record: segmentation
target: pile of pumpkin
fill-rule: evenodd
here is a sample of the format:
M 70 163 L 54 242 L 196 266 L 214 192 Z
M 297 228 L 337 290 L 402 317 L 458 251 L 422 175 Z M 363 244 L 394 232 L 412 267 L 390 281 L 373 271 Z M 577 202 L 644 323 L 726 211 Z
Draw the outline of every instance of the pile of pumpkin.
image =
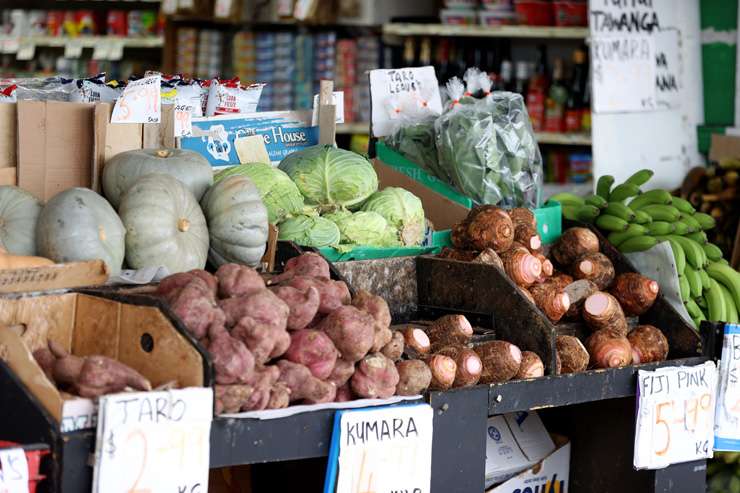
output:
M 230 262 L 257 266 L 264 252 L 268 234 L 267 211 L 254 184 L 244 176 L 231 176 L 214 185 L 212 168 L 205 158 L 192 151 L 168 149 L 146 149 L 121 153 L 107 162 L 103 174 L 104 197 L 87 188 L 73 188 L 60 192 L 43 205 L 31 194 L 17 187 L 0 187 L 0 246 L 10 254 L 4 256 L 3 268 L 32 267 L 44 264 L 103 259 L 112 275 L 118 275 L 124 264 L 133 269 L 164 266 L 171 274 L 204 268 L 208 260 L 216 267 Z

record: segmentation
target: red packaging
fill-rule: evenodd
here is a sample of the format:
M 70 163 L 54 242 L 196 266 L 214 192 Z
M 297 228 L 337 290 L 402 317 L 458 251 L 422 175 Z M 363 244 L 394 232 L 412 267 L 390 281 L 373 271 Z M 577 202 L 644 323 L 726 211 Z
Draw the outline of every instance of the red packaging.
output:
M 567 27 L 583 27 L 587 26 L 588 17 L 588 5 L 586 1 L 556 1 L 553 3 L 554 9 L 554 21 L 556 26 Z
M 565 115 L 565 132 L 581 132 L 582 116 L 582 110 L 576 109 L 567 109 Z
M 65 15 L 64 11 L 58 10 L 52 10 L 47 12 L 47 34 L 51 36 L 61 36 L 63 31 L 63 27 Z
M 546 1 L 533 1 L 515 0 L 515 9 L 519 19 L 519 23 L 534 26 L 552 26 L 554 23 L 554 15 L 552 2 Z
M 527 99 L 526 104 L 532 125 L 534 131 L 542 131 L 544 127 L 545 111 L 545 101 L 546 97 L 544 91 L 538 88 L 530 89 L 527 95 Z
M 48 446 L 28 446 L 24 447 L 19 444 L 12 442 L 0 440 L 0 449 L 5 448 L 14 448 L 18 447 L 23 448 L 27 463 L 29 483 L 28 486 L 29 493 L 35 493 L 38 483 L 47 477 L 39 473 L 42 457 L 50 453 Z
M 96 21 L 96 17 L 94 12 L 90 10 L 80 10 L 75 13 L 74 17 L 77 27 L 77 31 L 79 35 L 94 35 L 98 32 L 97 30 L 98 26 Z
M 560 133 L 564 131 L 565 121 L 564 109 L 562 105 L 558 105 L 553 99 L 547 98 L 546 104 L 544 126 L 544 131 L 549 132 L 555 132 Z
M 126 11 L 116 10 L 109 10 L 107 17 L 107 34 L 117 36 L 127 36 L 127 15 Z

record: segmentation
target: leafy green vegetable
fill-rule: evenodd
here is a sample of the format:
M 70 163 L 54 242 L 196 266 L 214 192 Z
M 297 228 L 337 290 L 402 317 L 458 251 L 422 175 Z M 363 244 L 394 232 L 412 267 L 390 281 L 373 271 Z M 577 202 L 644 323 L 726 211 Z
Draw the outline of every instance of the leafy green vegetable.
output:
M 453 105 L 435 121 L 436 144 L 440 166 L 448 175 L 451 183 L 457 190 L 481 204 L 499 204 L 505 206 L 525 206 L 534 208 L 540 205 L 540 193 L 542 181 L 542 161 L 521 95 L 507 92 L 495 92 L 487 97 L 470 104 Z
M 385 218 L 389 225 L 395 229 L 397 237 L 403 245 L 420 245 L 424 239 L 425 217 L 421 200 L 412 193 L 402 188 L 394 187 L 388 187 L 372 195 L 363 206 L 362 210 L 376 212 Z
M 416 164 L 429 173 L 442 179 L 448 180 L 446 172 L 439 165 L 435 143 L 435 133 L 434 124 L 435 118 L 427 118 L 425 120 L 399 127 L 394 133 L 385 139 L 385 143 L 405 157 Z
M 384 247 L 401 245 L 398 240 L 396 231 L 378 212 L 362 211 L 348 214 L 340 214 L 332 215 L 335 219 L 341 235 L 340 243 L 348 245 L 358 245 Z
M 268 211 L 268 219 L 271 224 L 276 224 L 288 217 L 303 213 L 304 207 L 304 200 L 297 186 L 286 173 L 269 164 L 261 163 L 249 163 L 228 168 L 215 175 L 214 184 L 229 176 L 240 175 L 248 177 L 255 184 Z
M 279 224 L 279 232 L 278 239 L 281 240 L 293 241 L 300 245 L 314 247 L 320 247 L 338 245 L 340 241 L 340 231 L 335 223 L 327 219 L 317 216 L 312 216 L 300 215 L 295 217 L 289 218 Z
M 378 178 L 373 166 L 365 157 L 353 152 L 335 148 L 335 146 L 314 146 L 291 154 L 282 161 L 279 166 L 295 183 L 305 198 L 307 204 L 317 206 L 323 211 L 330 211 L 343 207 L 356 210 L 378 187 Z

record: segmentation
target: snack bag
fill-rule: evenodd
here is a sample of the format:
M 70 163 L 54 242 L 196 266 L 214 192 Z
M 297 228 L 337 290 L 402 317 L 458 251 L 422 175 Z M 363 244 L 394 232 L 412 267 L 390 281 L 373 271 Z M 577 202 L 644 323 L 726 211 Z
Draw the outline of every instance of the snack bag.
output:
M 238 79 L 224 80 L 213 79 L 210 84 L 205 115 L 210 116 L 225 114 L 246 113 L 252 113 L 256 111 L 264 84 L 254 84 L 247 86 L 243 86 Z

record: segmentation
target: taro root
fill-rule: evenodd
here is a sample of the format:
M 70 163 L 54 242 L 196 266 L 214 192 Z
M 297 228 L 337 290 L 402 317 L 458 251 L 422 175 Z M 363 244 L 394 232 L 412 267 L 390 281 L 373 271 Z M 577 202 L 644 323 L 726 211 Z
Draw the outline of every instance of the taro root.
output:
M 404 337 L 405 351 L 416 353 L 410 355 L 414 356 L 423 355 L 429 353 L 431 349 L 431 342 L 427 334 L 419 328 L 412 327 L 408 327 L 402 331 Z
M 586 346 L 590 356 L 590 366 L 597 368 L 618 368 L 626 366 L 632 363 L 633 358 L 632 353 L 632 348 L 628 339 L 620 333 L 607 329 L 602 329 L 590 335 L 586 342 Z
M 564 291 L 569 297 L 570 306 L 566 314 L 567 317 L 574 318 L 580 314 L 583 304 L 588 297 L 600 290 L 593 282 L 586 279 L 582 279 L 574 282 L 565 287 Z
M 457 366 L 453 358 L 439 354 L 428 355 L 425 361 L 429 368 L 432 376 L 429 388 L 432 390 L 446 390 L 452 387 L 456 376 Z
M 527 379 L 540 377 L 544 375 L 544 365 L 540 357 L 536 353 L 529 351 L 522 351 L 521 364 L 519 370 L 514 379 Z
M 554 282 L 546 282 L 531 286 L 529 291 L 534 299 L 536 305 L 547 316 L 550 321 L 554 323 L 560 320 L 568 310 L 570 306 L 570 300 L 568 295 Z
M 610 292 L 619 302 L 627 316 L 638 316 L 644 314 L 654 303 L 659 292 L 659 286 L 657 282 L 637 273 L 625 273 L 617 276 L 613 284 Z
M 578 258 L 588 253 L 595 253 L 599 252 L 599 240 L 595 233 L 586 228 L 574 227 L 565 231 L 561 236 L 559 240 L 554 246 L 552 250 L 552 254 L 556 261 L 563 267 L 568 267 Z
M 606 289 L 611 285 L 614 280 L 615 272 L 613 264 L 606 255 L 598 252 L 594 253 L 589 253 L 582 256 L 577 259 L 572 266 L 571 273 L 575 279 L 586 279 L 593 282 L 602 290 Z
M 511 380 L 518 372 L 521 365 L 522 357 L 520 349 L 516 346 L 508 342 L 498 340 L 477 345 L 473 348 L 480 358 L 483 364 L 483 369 L 479 382 L 484 384 L 499 383 Z
M 654 362 L 658 362 L 666 360 L 669 350 L 668 342 L 665 336 L 661 330 L 651 325 L 639 325 L 628 334 L 627 338 L 631 346 L 633 363 L 638 364 Z
M 501 255 L 505 271 L 511 280 L 517 285 L 525 288 L 530 286 L 540 277 L 542 270 L 542 266 L 541 261 L 527 251 L 523 251 L 519 249 L 511 249 Z
M 463 387 L 472 386 L 478 383 L 481 375 L 483 366 L 480 358 L 474 350 L 458 346 L 445 346 L 437 351 L 436 354 L 447 356 L 453 359 L 457 366 L 453 387 Z
M 463 345 L 468 343 L 472 337 L 473 333 L 473 327 L 464 315 L 455 314 L 457 315 L 446 315 L 433 322 L 426 330 L 426 334 L 431 342 L 432 350 L 448 345 Z
M 582 315 L 585 322 L 594 332 L 603 329 L 611 330 L 620 334 L 625 337 L 629 331 L 626 318 L 619 303 L 616 298 L 609 294 L 601 291 L 589 296 L 584 303 L 582 311 Z
M 560 365 L 559 373 L 565 374 L 570 373 L 575 373 L 585 371 L 588 367 L 590 357 L 588 351 L 577 337 L 565 335 L 559 335 L 556 339 L 557 354 Z

